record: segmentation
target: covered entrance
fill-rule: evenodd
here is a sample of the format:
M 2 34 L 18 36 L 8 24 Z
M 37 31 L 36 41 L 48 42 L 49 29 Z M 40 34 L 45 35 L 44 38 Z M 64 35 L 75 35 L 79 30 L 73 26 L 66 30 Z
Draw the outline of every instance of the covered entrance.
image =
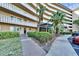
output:
M 52 24 L 47 23 L 43 23 L 39 25 L 40 27 L 40 31 L 46 31 L 47 33 L 48 29 L 50 29 L 52 26 Z

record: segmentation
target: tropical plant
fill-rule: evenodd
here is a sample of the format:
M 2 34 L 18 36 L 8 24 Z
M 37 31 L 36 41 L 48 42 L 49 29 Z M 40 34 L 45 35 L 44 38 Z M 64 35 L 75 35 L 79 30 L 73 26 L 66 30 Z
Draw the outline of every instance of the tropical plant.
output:
M 38 26 L 38 32 L 39 30 L 39 26 L 41 22 L 42 20 L 43 22 L 43 16 L 44 12 L 46 9 L 46 7 L 38 3 L 38 7 L 37 7 L 36 11 L 38 14 L 39 19 Z
M 75 20 L 74 19 L 73 24 L 79 25 L 79 18 Z
M 63 12 L 59 11 L 52 13 L 52 15 L 49 21 L 51 21 L 53 25 L 55 32 L 55 34 L 58 34 L 59 32 L 59 28 L 62 23 L 63 25 L 63 20 L 66 20 L 64 18 L 65 14 Z

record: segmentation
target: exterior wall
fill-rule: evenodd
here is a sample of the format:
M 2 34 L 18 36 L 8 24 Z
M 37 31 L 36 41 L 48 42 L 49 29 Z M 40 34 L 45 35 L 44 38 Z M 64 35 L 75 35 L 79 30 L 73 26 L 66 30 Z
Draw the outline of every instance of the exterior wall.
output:
M 16 25 L 12 25 L 8 23 L 8 24 L 3 23 L 3 24 L 0 24 L 0 31 L 15 31 L 15 32 L 19 32 L 20 34 L 23 34 L 24 33 L 24 28 L 28 28 L 28 29 L 26 29 L 26 32 L 28 32 L 28 31 L 36 31 L 36 29 L 35 28 L 31 28 L 31 30 L 30 30 L 30 27 L 27 27 L 27 26 L 25 27 L 25 26 L 19 26 L 16 24 Z M 15 17 L 23 19 L 20 17 L 2 11 L 0 11 L 0 14 L 5 15 L 5 16 L 15 16 Z M 32 24 L 32 25 L 36 25 L 38 23 L 27 19 L 29 19 L 23 18 L 25 22 L 27 22 L 30 23 L 30 26 Z M 19 30 L 17 30 L 18 28 Z M 5 19 L 3 18 L 3 19 Z M 9 25 L 8 25 L 9 24 Z
M 0 32 L 8 31 L 19 32 L 20 34 L 24 34 L 24 28 L 26 28 L 26 32 L 36 31 L 38 29 L 30 27 L 25 27 L 13 25 L 4 24 L 0 24 Z
M 10 29 L 10 25 L 2 24 L 0 24 L 0 31 L 9 31 Z
M 22 35 L 24 33 L 24 29 L 26 28 L 26 32 L 31 31 L 36 31 L 37 29 L 36 30 L 38 22 L 38 17 L 36 13 L 36 8 L 33 7 L 37 7 L 37 4 L 33 3 L 35 4 L 31 4 L 34 6 L 30 6 L 27 2 L 26 4 L 22 3 L 17 4 L 3 3 L 1 4 L 0 2 L 0 7 L 1 5 L 0 9 L 1 8 L 4 8 L 3 10 L 1 9 L 0 10 L 0 22 L 5 24 L 1 25 L 0 26 L 0 31 L 16 31 L 21 33 Z M 42 5 L 46 6 L 48 10 L 46 10 L 44 14 L 44 18 L 43 22 L 46 23 L 50 18 L 50 14 L 51 16 L 52 12 L 56 12 L 57 10 L 61 10 L 65 13 L 67 14 L 65 15 L 69 16 L 67 17 L 66 18 L 71 19 L 69 18 L 68 17 L 72 17 L 72 16 L 68 14 L 70 14 L 72 13 L 67 10 L 63 10 L 65 9 L 61 8 L 58 6 L 51 4 L 46 5 L 48 4 L 42 4 Z M 4 10 L 6 9 L 7 9 L 9 10 Z M 13 18 L 11 18 L 12 15 Z M 9 24 L 11 25 L 6 25 Z
M 38 30 L 36 28 L 28 27 L 26 29 L 27 32 L 36 31 Z
M 6 16 L 10 16 L 8 17 L 12 16 L 16 17 L 20 19 L 24 19 L 22 20 L 28 23 L 30 23 L 25 27 L 26 26 L 22 27 L 24 26 L 19 26 L 17 25 L 18 23 L 15 25 L 10 25 L 12 24 L 8 25 L 4 23 L 5 24 L 0 24 L 0 31 L 15 31 L 20 33 L 21 34 L 25 33 L 24 32 L 24 28 L 28 28 L 30 29 L 26 29 L 26 32 L 31 31 L 36 31 L 36 28 L 32 28 L 31 26 L 31 30 L 30 27 L 26 27 L 29 25 L 37 25 L 37 22 L 32 21 L 26 18 L 22 18 L 8 13 L 1 11 L 0 10 L 0 14 Z M 16 18 L 14 22 L 16 22 L 17 19 Z M 3 16 L 2 21 L 4 18 Z M 19 30 L 16 29 L 19 28 Z M 8 20 L 10 20 L 9 18 Z M 6 20 L 5 19 L 5 21 L 6 21 Z M 8 24 L 9 24 L 9 23 L 8 22 Z
M 0 32 L 7 31 L 11 31 L 18 32 L 22 34 L 23 34 L 23 29 L 22 31 L 23 27 L 13 25 L 5 24 L 0 24 Z

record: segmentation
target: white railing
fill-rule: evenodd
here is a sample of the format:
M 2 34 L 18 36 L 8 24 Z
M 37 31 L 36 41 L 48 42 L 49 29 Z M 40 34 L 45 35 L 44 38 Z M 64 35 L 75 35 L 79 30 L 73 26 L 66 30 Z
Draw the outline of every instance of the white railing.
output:
M 22 20 L 24 19 L 20 19 L 18 18 L 13 16 L 11 17 L 12 16 L 7 16 L 0 14 L 0 22 L 8 23 L 20 25 L 28 26 L 37 27 L 37 24 L 33 24 L 32 22 L 28 22 Z
M 30 5 L 25 3 L 21 3 L 21 5 L 22 5 L 35 13 L 36 13 L 36 9 L 33 9 Z
M 70 14 L 73 14 L 68 11 L 57 6 L 52 4 L 48 3 L 49 6 L 52 6 L 56 8 L 64 11 Z
M 53 9 L 42 3 L 40 4 L 46 7 L 46 8 L 52 11 L 56 12 L 58 10 Z
M 17 7 L 16 6 L 9 3 L 0 3 L 0 6 L 10 10 L 22 15 L 32 19 L 38 21 L 38 18 L 27 12 Z
M 53 9 L 42 3 L 42 5 L 47 6 L 45 7 L 52 11 L 56 12 L 58 10 Z M 67 13 L 66 16 L 73 17 L 69 15 Z M 62 8 L 58 9 L 61 10 L 61 9 Z M 54 7 L 53 4 L 52 6 Z M 50 5 L 49 3 L 48 5 Z M 51 15 L 50 13 L 49 15 Z

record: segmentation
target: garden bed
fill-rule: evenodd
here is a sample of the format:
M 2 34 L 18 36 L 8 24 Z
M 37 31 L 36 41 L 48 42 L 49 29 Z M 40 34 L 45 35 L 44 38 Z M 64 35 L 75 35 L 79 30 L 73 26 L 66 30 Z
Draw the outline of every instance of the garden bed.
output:
M 20 36 L 18 32 L 0 32 L 0 56 L 17 56 L 22 55 L 21 44 L 20 40 Z
M 55 38 L 54 33 L 53 36 L 51 36 L 53 35 L 48 32 L 29 32 L 27 33 L 29 37 L 30 37 L 41 47 L 47 52 L 48 52 L 51 46 L 51 45 Z M 40 41 L 41 39 L 42 41 L 43 42 Z
M 40 42 L 41 44 L 45 44 L 46 43 L 52 39 L 52 35 L 48 32 L 28 32 L 27 35 L 28 33 L 28 37 L 30 37 L 34 38 Z
M 16 37 L 18 38 L 12 38 L 0 40 L 0 56 L 21 56 L 22 54 L 21 45 L 20 38 Z

